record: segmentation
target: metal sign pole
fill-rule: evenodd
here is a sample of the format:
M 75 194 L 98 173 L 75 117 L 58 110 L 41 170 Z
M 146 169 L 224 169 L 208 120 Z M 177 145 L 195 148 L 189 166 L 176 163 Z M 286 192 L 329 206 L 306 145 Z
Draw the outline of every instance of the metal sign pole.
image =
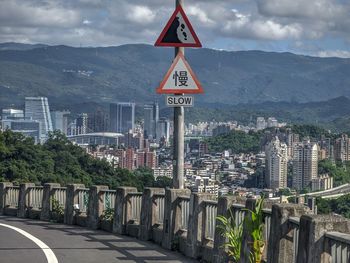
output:
M 180 106 L 174 108 L 174 157 L 173 164 L 174 162 L 173 179 L 173 188 L 178 189 L 184 189 L 184 129 L 185 131 L 184 122 L 184 107 Z M 175 58 L 179 52 L 185 53 L 184 47 L 175 47 Z M 183 6 L 184 0 L 175 0 L 176 7 L 180 5 Z

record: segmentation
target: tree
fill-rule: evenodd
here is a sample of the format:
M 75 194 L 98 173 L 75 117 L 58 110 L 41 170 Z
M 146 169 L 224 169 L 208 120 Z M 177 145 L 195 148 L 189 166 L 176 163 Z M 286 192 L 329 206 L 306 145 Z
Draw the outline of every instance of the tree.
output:
M 154 187 L 165 188 L 171 188 L 173 187 L 173 183 L 171 178 L 164 176 L 158 176 L 156 179 L 155 184 L 154 182 Z

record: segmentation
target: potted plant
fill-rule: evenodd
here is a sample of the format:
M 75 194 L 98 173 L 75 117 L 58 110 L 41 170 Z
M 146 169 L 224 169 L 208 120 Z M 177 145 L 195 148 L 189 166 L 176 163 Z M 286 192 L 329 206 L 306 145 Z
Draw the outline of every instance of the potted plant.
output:
M 218 230 L 222 236 L 226 238 L 226 240 L 227 240 L 223 246 L 225 248 L 227 248 L 227 252 L 230 260 L 230 262 L 237 263 L 240 261 L 241 248 L 242 242 L 243 226 L 242 222 L 241 224 L 236 224 L 234 217 L 231 210 L 229 210 L 230 214 L 228 217 L 222 216 L 217 216 L 217 218 L 220 223 L 217 227 Z

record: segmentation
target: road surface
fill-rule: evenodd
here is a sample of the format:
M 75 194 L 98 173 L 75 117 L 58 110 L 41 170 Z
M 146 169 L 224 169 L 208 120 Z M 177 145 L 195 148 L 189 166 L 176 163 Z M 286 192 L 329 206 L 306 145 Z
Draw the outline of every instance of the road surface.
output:
M 0 263 L 57 263 L 90 263 L 103 262 L 114 263 L 186 263 L 193 263 L 198 261 L 193 261 L 184 257 L 178 253 L 165 250 L 150 242 L 145 242 L 126 236 L 120 236 L 103 231 L 95 230 L 74 226 L 12 217 L 0 216 Z

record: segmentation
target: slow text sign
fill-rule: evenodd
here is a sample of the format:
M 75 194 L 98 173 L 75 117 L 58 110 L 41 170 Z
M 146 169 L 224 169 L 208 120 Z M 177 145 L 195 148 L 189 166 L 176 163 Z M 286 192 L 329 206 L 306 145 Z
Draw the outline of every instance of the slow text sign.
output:
M 179 96 L 173 95 L 175 96 L 166 96 L 166 105 L 169 107 L 181 107 L 179 106 L 188 107 L 193 107 L 193 102 L 194 100 L 192 96 Z

